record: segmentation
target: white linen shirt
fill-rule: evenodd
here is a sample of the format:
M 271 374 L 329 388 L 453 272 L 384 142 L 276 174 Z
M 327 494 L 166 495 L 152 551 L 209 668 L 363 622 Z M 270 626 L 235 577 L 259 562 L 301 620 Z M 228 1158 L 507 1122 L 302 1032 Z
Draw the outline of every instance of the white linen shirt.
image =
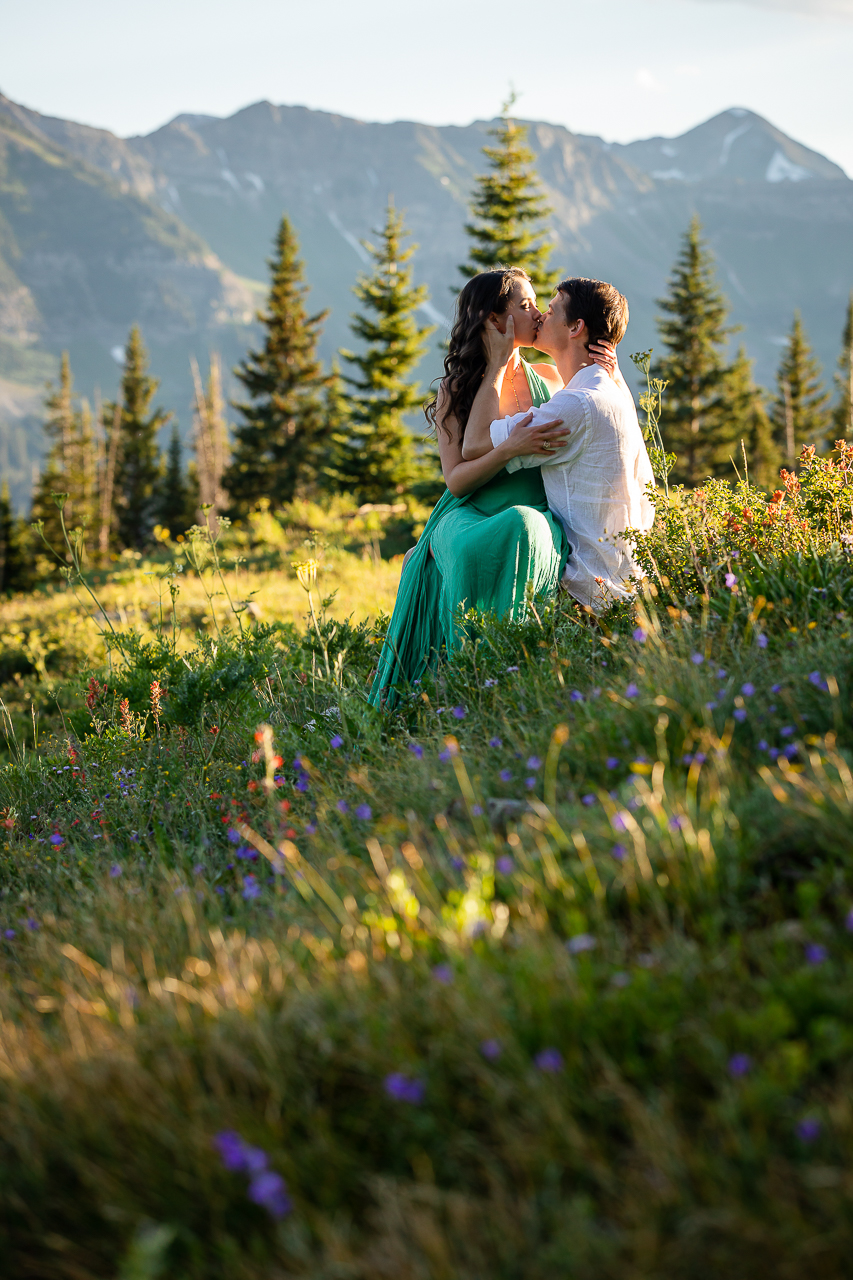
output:
M 516 457 L 507 462 L 507 471 L 540 466 L 549 507 L 565 528 L 572 550 L 561 582 L 573 597 L 600 613 L 613 601 L 630 597 L 629 579 L 642 574 L 621 534 L 627 527 L 647 531 L 653 524 L 654 508 L 645 489 L 654 479 L 632 396 L 596 364 L 582 368 L 551 400 L 534 409 L 530 426 L 557 418 L 572 430 L 566 445 L 552 454 Z M 493 446 L 503 443 L 524 413 L 493 422 L 490 429 Z

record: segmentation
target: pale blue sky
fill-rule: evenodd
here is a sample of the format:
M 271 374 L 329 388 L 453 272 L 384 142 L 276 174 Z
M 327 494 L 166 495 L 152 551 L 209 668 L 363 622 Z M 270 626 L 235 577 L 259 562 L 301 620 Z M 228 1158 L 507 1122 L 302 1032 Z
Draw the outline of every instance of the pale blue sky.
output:
M 595 5 L 574 0 L 541 0 L 533 6 L 504 0 L 219 0 L 147 0 L 134 5 L 112 0 L 0 0 L 0 92 L 42 112 L 106 127 L 122 135 L 149 132 L 182 111 L 226 115 L 259 99 L 304 105 L 371 120 L 415 119 L 435 123 L 462 123 L 496 114 L 510 81 L 520 94 L 519 113 L 618 141 L 683 131 L 731 105 L 749 107 L 853 172 L 853 0 L 613 0 Z

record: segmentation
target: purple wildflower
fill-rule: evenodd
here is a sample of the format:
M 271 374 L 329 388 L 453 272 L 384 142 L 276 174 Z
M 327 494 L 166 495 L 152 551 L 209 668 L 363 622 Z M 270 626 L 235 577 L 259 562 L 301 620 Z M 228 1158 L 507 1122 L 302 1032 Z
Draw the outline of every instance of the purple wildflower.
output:
M 496 867 L 501 874 L 510 875 L 514 869 L 514 863 L 512 858 L 506 855 L 501 855 L 496 861 Z
M 458 705 L 452 709 L 453 717 L 458 720 L 464 719 L 468 713 L 464 706 Z
M 489 746 L 493 748 L 501 748 L 503 745 L 502 740 L 498 737 L 493 737 L 489 739 Z
M 273 1218 L 279 1219 L 287 1215 L 292 1209 L 292 1203 L 287 1193 L 286 1185 L 282 1177 L 274 1172 L 266 1171 L 253 1178 L 247 1192 L 248 1198 L 253 1202 L 266 1209 Z
M 626 689 L 626 697 L 631 698 L 637 697 L 639 692 L 638 687 L 635 683 L 631 682 L 628 685 Z
M 778 683 L 771 686 L 771 692 L 775 694 L 781 691 L 782 685 Z
M 627 852 L 626 846 L 620 843 L 617 843 L 612 847 L 611 852 L 612 857 L 618 861 L 623 860 Z
M 198 863 L 193 866 L 193 873 L 196 875 L 200 875 L 204 873 L 205 869 L 204 864 Z
M 58 833 L 54 833 L 54 834 L 50 836 L 49 841 L 51 844 L 57 846 L 63 844 L 64 840 L 63 836 Z
M 670 831 L 675 832 L 684 828 L 685 820 L 681 815 L 674 815 L 669 821 L 669 827 Z
M 712 700 L 705 703 L 705 708 L 711 711 L 715 710 L 717 707 L 717 702 Z
M 733 589 L 737 583 L 737 577 L 733 573 L 729 572 L 725 576 L 725 586 L 730 589 Z
M 781 753 L 780 753 L 779 749 L 774 747 L 769 750 L 768 754 L 771 760 L 776 761 Z
M 747 1074 L 751 1068 L 752 1064 L 752 1060 L 750 1056 L 744 1053 L 737 1053 L 730 1058 L 728 1064 L 728 1070 L 730 1075 L 734 1078 L 738 1078 Z
M 303 793 L 309 789 L 309 780 L 306 774 L 301 774 L 296 782 L 295 787 L 298 792 Z
M 796 744 L 790 743 L 783 748 L 782 753 L 789 761 L 797 755 L 798 751 Z
M 758 749 L 762 751 L 768 751 L 768 744 L 765 739 L 761 739 L 757 745 Z
M 587 807 L 591 806 L 595 804 L 597 799 L 595 795 L 590 792 L 582 797 L 582 803 Z
M 780 732 L 780 736 L 784 737 L 788 737 L 794 734 L 795 731 L 793 726 L 786 726 L 781 728 Z
M 509 673 L 518 672 L 519 668 L 517 665 L 507 666 L 506 671 Z
M 848 912 L 845 921 L 845 927 L 848 932 L 853 932 L 853 907 Z
M 445 762 L 450 761 L 452 752 L 446 748 L 440 752 L 438 757 L 440 761 Z
M 500 1043 L 497 1039 L 491 1038 L 483 1041 L 480 1046 L 480 1052 L 488 1061 L 495 1061 L 502 1055 L 502 1047 Z
M 399 1072 L 392 1072 L 385 1077 L 384 1086 L 386 1094 L 396 1100 L 408 1103 L 412 1105 L 419 1105 L 423 1102 L 425 1095 L 425 1087 L 422 1081 Z
M 16 935 L 16 931 L 8 927 L 4 932 L 4 937 L 7 939 L 13 939 Z
M 463 859 L 457 856 L 453 856 L 450 860 L 453 867 L 457 870 L 461 870 L 465 864 Z
M 228 839 L 231 843 L 238 844 L 241 842 L 242 837 L 239 831 L 232 827 L 229 828 L 227 833 Z
M 768 645 L 768 639 L 765 633 L 758 633 L 757 638 L 757 643 L 758 647 L 762 649 L 766 649 Z
M 415 743 L 410 743 L 408 746 L 408 750 L 418 759 L 422 759 L 424 754 L 422 745 Z
M 481 805 L 477 804 L 474 804 L 471 811 L 473 816 L 479 817 L 482 816 L 484 811 Z
M 733 713 L 734 718 L 737 722 L 742 723 L 746 721 L 747 717 L 747 710 L 744 708 L 736 708 Z
M 513 777 L 511 769 L 504 769 L 500 771 L 499 777 L 502 782 L 506 783 L 511 782 Z
M 717 676 L 718 680 L 723 680 L 727 678 L 727 672 L 724 668 L 719 668 L 717 672 Z
M 307 822 L 304 829 L 306 834 L 311 835 L 315 834 L 317 830 L 317 825 L 311 822 Z
M 29 918 L 26 922 L 26 926 L 30 931 L 34 932 L 39 930 L 40 926 L 38 921 L 33 918 Z
M 545 1048 L 537 1054 L 534 1060 L 536 1066 L 540 1071 L 548 1073 L 557 1073 L 562 1070 L 564 1063 L 562 1055 L 556 1048 Z
M 527 761 L 527 766 L 529 769 L 536 770 L 540 768 L 542 764 L 542 759 L 536 756 L 530 756 Z
M 343 740 L 342 736 L 336 734 L 331 738 L 330 742 L 330 746 L 332 749 L 336 749 L 340 748 L 343 744 Z
M 700 653 L 696 652 L 691 655 L 691 660 L 696 666 L 704 664 L 704 656 Z
M 116 878 L 122 875 L 122 867 L 118 864 L 113 864 L 110 868 L 109 874 L 111 878 Z
M 529 790 L 535 789 L 537 782 L 536 777 L 530 776 L 525 779 L 525 787 Z
M 612 770 L 618 767 L 620 763 L 619 759 L 611 756 L 607 758 L 606 762 L 606 766 L 608 770 Z
M 638 627 L 633 632 L 633 639 L 639 644 L 645 643 L 647 636 L 646 632 L 642 628 Z
M 579 954 L 585 951 L 592 950 L 597 946 L 597 942 L 594 936 L 588 933 L 581 933 L 569 939 L 566 946 L 570 954 Z
M 490 688 L 495 687 L 499 682 L 495 679 L 488 679 L 484 681 L 484 688 Z
M 741 692 L 744 696 L 749 697 L 753 696 L 755 693 L 755 686 L 750 682 L 746 682 L 741 687 Z
M 800 1120 L 795 1127 L 795 1131 L 798 1138 L 805 1143 L 812 1143 L 819 1137 L 822 1129 L 821 1123 L 818 1119 L 811 1117 L 807 1117 Z
M 574 689 L 570 696 L 570 700 L 574 702 L 582 702 L 584 698 L 583 694 L 578 690 Z
M 361 804 L 355 808 L 355 815 L 359 820 L 368 821 L 372 818 L 372 812 L 371 807 L 367 804 Z
M 248 873 L 243 880 L 243 888 L 242 895 L 245 901 L 250 901 L 258 898 L 262 891 L 254 873 Z
M 621 832 L 627 830 L 627 825 L 622 814 L 617 813 L 612 816 L 611 823 L 614 829 Z
M 432 970 L 432 974 L 436 981 L 444 985 L 448 985 L 452 983 L 454 978 L 454 974 L 450 965 L 445 963 L 434 966 Z
M 345 814 L 349 812 L 349 807 L 348 802 L 344 799 L 340 799 L 336 804 L 336 808 L 341 814 Z
M 804 945 L 804 955 L 807 962 L 812 965 L 819 965 L 826 961 L 828 957 L 828 953 L 826 947 L 821 944 L 812 942 Z

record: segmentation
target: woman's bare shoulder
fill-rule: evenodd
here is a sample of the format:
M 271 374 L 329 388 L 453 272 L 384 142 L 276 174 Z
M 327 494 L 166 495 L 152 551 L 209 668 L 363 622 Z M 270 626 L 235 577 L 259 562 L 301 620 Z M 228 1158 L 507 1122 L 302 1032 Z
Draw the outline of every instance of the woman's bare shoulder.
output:
M 551 390 L 563 388 L 563 381 L 556 367 L 551 363 L 536 363 L 531 365 L 532 369 L 539 375 Z

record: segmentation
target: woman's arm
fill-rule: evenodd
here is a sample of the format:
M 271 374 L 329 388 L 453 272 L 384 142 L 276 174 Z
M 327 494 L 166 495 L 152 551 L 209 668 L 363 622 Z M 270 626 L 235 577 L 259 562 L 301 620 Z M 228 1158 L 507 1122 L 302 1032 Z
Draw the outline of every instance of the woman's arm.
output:
M 529 428 L 530 414 L 526 415 L 515 427 L 505 442 L 493 449 L 489 439 L 489 451 L 477 459 L 469 460 L 464 459 L 459 437 L 459 428 L 455 417 L 443 417 L 442 406 L 447 403 L 443 388 L 439 393 L 436 418 L 439 453 L 445 483 L 454 496 L 463 497 L 479 488 L 499 472 L 512 457 L 536 454 L 547 456 L 566 439 L 566 428 L 557 421 L 544 422 L 533 428 Z
M 506 332 L 501 333 L 490 319 L 485 321 L 483 336 L 487 359 L 487 367 L 466 424 L 462 452 L 464 459 L 479 459 L 492 449 L 489 427 L 499 415 L 500 395 L 506 368 L 514 349 L 514 321 L 511 315 L 507 317 Z

